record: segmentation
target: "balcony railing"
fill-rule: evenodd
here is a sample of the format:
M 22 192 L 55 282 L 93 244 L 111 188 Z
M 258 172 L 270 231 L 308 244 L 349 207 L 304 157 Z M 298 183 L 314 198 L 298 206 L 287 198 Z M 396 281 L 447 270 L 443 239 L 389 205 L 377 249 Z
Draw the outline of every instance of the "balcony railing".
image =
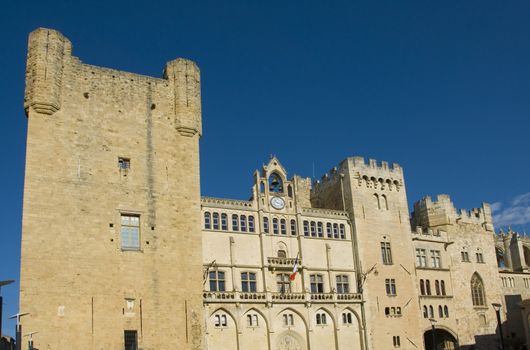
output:
M 362 301 L 362 295 L 358 293 L 347 293 L 343 294 L 335 293 L 313 293 L 287 292 L 283 293 L 279 292 L 241 292 L 237 291 L 229 292 L 219 292 L 203 291 L 203 302 L 206 303 L 287 303 L 356 303 Z
M 268 257 L 267 260 L 269 267 L 269 268 L 276 269 L 292 269 L 297 259 L 295 258 L 273 257 Z M 300 270 L 302 265 L 301 263 L 301 259 L 298 259 L 298 264 Z

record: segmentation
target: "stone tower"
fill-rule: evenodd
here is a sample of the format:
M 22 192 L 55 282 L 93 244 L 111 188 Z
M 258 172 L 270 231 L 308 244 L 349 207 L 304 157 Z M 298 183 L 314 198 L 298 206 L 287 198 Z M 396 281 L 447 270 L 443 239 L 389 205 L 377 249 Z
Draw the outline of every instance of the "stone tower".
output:
M 117 349 L 136 345 L 143 349 L 202 349 L 202 298 L 201 233 L 198 143 L 201 131 L 200 72 L 194 62 L 184 59 L 177 59 L 166 64 L 163 79 L 143 76 L 84 64 L 72 55 L 71 42 L 57 31 L 41 28 L 30 34 L 27 60 L 26 87 L 24 106 L 28 120 L 22 239 L 20 309 L 31 314 L 23 318 L 24 332 L 38 332 L 34 335 L 35 345 L 42 349 Z
M 314 187 L 311 200 L 315 206 L 344 210 L 348 212 L 353 226 L 360 268 L 357 272 L 360 290 L 366 303 L 364 321 L 367 325 L 368 341 L 368 349 L 389 349 L 399 345 L 403 349 L 416 349 L 422 346 L 422 333 L 419 326 L 420 311 L 416 301 L 418 297 L 417 288 L 414 278 L 414 262 L 406 192 L 402 168 L 397 164 L 390 165 L 384 161 L 379 164 L 371 158 L 367 165 L 362 157 L 352 157 L 344 160 L 321 179 Z

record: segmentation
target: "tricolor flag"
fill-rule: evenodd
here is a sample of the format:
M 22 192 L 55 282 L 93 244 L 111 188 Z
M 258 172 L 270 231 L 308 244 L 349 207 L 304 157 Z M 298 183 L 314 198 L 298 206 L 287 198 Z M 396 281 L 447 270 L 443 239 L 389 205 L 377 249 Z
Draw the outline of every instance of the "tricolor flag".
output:
M 293 270 L 289 277 L 292 282 L 295 278 L 297 274 L 298 270 L 298 253 L 294 263 Z

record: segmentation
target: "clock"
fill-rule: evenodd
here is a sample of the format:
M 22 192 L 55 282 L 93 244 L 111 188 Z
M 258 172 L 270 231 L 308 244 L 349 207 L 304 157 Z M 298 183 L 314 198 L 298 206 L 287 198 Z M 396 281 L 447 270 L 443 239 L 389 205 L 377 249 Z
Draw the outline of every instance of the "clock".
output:
M 270 202 L 273 208 L 278 209 L 283 209 L 285 205 L 285 203 L 283 199 L 279 197 L 272 197 L 271 201 Z

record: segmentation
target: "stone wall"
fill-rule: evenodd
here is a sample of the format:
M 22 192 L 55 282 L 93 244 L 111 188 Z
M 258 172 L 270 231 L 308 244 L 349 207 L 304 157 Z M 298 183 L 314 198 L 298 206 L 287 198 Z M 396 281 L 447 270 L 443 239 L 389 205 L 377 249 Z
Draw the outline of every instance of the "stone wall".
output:
M 202 285 L 196 277 L 201 274 L 201 250 L 199 168 L 198 140 L 201 130 L 199 70 L 193 62 L 183 59 L 168 62 L 163 80 L 84 64 L 71 54 L 71 43 L 57 31 L 41 28 L 31 33 L 29 40 L 25 103 L 28 121 L 22 240 L 20 309 L 31 314 L 23 318 L 23 329 L 34 334 L 35 343 L 42 349 L 115 349 L 124 347 L 124 330 L 136 330 L 141 349 L 202 349 Z M 121 215 L 139 217 L 139 249 L 123 249 Z

